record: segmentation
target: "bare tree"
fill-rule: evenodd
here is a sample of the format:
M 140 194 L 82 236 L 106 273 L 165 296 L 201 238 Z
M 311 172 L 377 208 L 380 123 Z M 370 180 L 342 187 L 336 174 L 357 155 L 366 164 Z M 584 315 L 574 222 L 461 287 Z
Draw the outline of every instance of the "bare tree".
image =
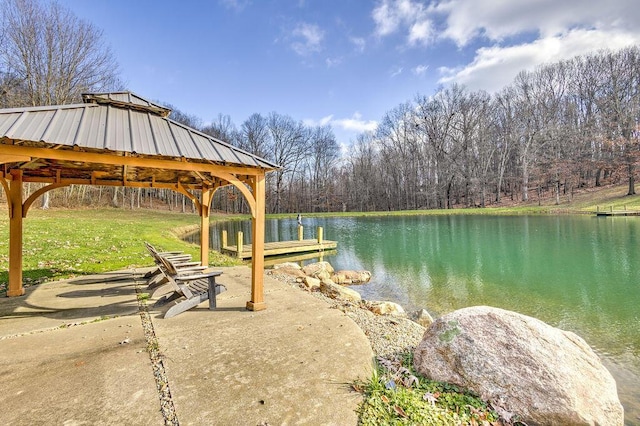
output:
M 223 141 L 235 145 L 239 145 L 239 134 L 234 123 L 229 115 L 219 114 L 211 123 L 202 129 L 203 132 Z
M 30 106 L 65 104 L 80 101 L 82 93 L 92 91 L 103 91 L 123 88 L 118 76 L 118 66 L 109 48 L 103 41 L 102 32 L 91 24 L 76 17 L 72 12 L 53 1 L 49 2 L 34 0 L 5 0 L 0 8 L 2 22 L 3 36 L 0 42 L 0 102 L 3 107 Z M 42 199 L 42 208 L 49 208 L 50 193 L 46 192 Z
M 202 122 L 201 118 L 195 115 L 186 113 L 172 104 L 166 103 L 158 102 L 158 104 L 163 104 L 166 108 L 171 109 L 171 112 L 169 118 L 174 121 L 197 130 L 199 130 L 202 126 Z
M 272 143 L 271 150 L 272 155 L 271 159 L 282 168 L 273 172 L 274 178 L 274 191 L 273 212 L 278 213 L 282 211 L 282 201 L 286 187 L 290 188 L 300 169 L 303 159 L 308 153 L 310 134 L 310 130 L 300 122 L 296 122 L 293 118 L 273 112 L 268 115 L 267 123 Z
M 308 169 L 311 175 L 311 192 L 309 196 L 312 202 L 311 207 L 311 211 L 331 211 L 332 201 L 332 186 L 331 178 L 333 177 L 336 164 L 340 155 L 339 147 L 332 130 L 329 126 L 321 126 L 312 130 L 308 159 L 309 165 Z
M 1 10 L 5 35 L 0 46 L 0 54 L 3 72 L 14 84 L 10 86 L 14 94 L 21 94 L 13 100 L 17 105 L 41 105 L 64 104 L 79 101 L 82 93 L 89 91 L 101 91 L 122 88 L 118 75 L 118 66 L 109 47 L 105 45 L 101 31 L 91 24 L 78 18 L 69 10 L 54 2 L 46 2 L 35 0 L 6 0 Z
M 242 123 L 240 131 L 240 148 L 241 148 L 251 153 L 265 158 L 269 158 L 271 141 L 267 119 L 263 116 L 257 113 L 255 113 Z

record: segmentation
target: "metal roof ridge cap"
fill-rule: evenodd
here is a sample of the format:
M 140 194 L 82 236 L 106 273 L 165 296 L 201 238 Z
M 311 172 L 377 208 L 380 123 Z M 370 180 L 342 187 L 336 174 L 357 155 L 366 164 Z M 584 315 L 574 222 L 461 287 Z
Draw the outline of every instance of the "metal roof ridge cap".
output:
M 95 104 L 88 104 L 81 103 L 77 104 L 51 105 L 40 106 L 20 107 L 8 108 L 0 109 L 0 114 L 5 114 L 21 112 L 35 112 L 51 110 L 64 109 L 68 109 L 90 107 L 98 107 L 101 105 Z

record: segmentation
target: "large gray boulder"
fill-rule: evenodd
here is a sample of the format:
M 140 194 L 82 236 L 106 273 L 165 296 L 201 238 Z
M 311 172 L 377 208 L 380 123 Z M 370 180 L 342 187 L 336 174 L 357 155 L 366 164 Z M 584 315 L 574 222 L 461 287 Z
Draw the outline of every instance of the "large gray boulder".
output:
M 414 367 L 422 374 L 434 380 L 452 383 L 470 390 L 506 412 L 518 414 L 520 420 L 530 425 L 622 425 L 624 421 L 623 409 L 618 398 L 615 381 L 598 357 L 583 339 L 575 334 L 552 327 L 537 319 L 497 308 L 478 306 L 459 310 L 439 318 L 427 329 L 414 354 Z

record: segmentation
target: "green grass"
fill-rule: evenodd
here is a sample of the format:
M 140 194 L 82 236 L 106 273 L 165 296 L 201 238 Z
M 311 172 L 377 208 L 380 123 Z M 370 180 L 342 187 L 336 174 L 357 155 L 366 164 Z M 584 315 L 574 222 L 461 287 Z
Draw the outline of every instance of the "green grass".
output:
M 146 240 L 160 249 L 182 250 L 199 259 L 199 246 L 182 241 L 178 235 L 186 231 L 199 229 L 199 216 L 191 214 L 145 210 L 102 209 L 94 210 L 85 209 L 79 210 L 53 209 L 45 211 L 33 209 L 23 223 L 23 280 L 26 286 L 49 280 L 135 267 L 152 266 L 153 262 L 142 243 Z M 7 210 L 0 210 L 0 291 L 4 291 L 8 278 L 8 265 L 9 223 Z M 210 250 L 210 265 L 217 266 L 238 265 L 240 261 Z
M 363 401 L 358 410 L 360 425 L 404 425 L 408 424 L 437 425 L 490 424 L 498 420 L 498 414 L 492 410 L 478 397 L 449 384 L 428 380 L 415 372 L 412 363 L 413 358 L 412 353 L 408 352 L 393 360 L 380 359 L 371 377 L 367 382 L 354 384 L 353 388 L 363 394 Z
M 359 212 L 302 213 L 303 217 L 364 217 L 426 215 L 534 215 L 557 214 L 582 214 L 596 211 L 597 207 L 604 211 L 612 207 L 616 210 L 621 210 L 625 207 L 630 210 L 640 210 L 640 194 L 627 196 L 628 185 L 613 185 L 605 187 L 582 190 L 572 195 L 561 195 L 559 204 L 555 205 L 555 197 L 548 195 L 539 202 L 535 191 L 530 191 L 530 200 L 526 202 L 519 202 L 515 203 L 505 200 L 503 205 L 494 205 L 483 208 L 467 208 L 445 209 L 416 210 Z M 284 214 L 267 214 L 268 219 L 295 218 L 297 214 Z M 640 193 L 640 183 L 636 188 Z

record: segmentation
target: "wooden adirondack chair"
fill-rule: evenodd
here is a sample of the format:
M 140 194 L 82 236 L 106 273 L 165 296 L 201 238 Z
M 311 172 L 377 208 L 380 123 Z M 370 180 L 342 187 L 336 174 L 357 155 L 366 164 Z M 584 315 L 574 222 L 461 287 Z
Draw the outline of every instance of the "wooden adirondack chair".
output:
M 146 247 L 156 264 L 157 268 L 146 275 L 148 279 L 147 291 L 151 292 L 149 297 L 153 298 L 171 291 L 173 287 L 168 281 L 166 277 L 162 272 L 162 258 L 168 259 L 172 263 L 176 270 L 180 272 L 195 271 L 203 271 L 208 268 L 202 266 L 200 262 L 191 261 L 191 255 L 176 251 L 164 252 L 159 252 L 154 246 L 147 242 L 144 243 Z
M 216 295 L 227 289 L 224 286 L 215 282 L 215 278 L 223 273 L 219 271 L 190 271 L 182 272 L 177 270 L 170 260 L 160 257 L 162 265 L 160 269 L 167 280 L 167 285 L 172 287 L 172 293 L 160 298 L 153 306 L 158 307 L 170 302 L 176 301 L 175 305 L 168 309 L 163 318 L 170 318 L 188 310 L 209 299 L 209 309 L 213 311 L 216 307 Z

